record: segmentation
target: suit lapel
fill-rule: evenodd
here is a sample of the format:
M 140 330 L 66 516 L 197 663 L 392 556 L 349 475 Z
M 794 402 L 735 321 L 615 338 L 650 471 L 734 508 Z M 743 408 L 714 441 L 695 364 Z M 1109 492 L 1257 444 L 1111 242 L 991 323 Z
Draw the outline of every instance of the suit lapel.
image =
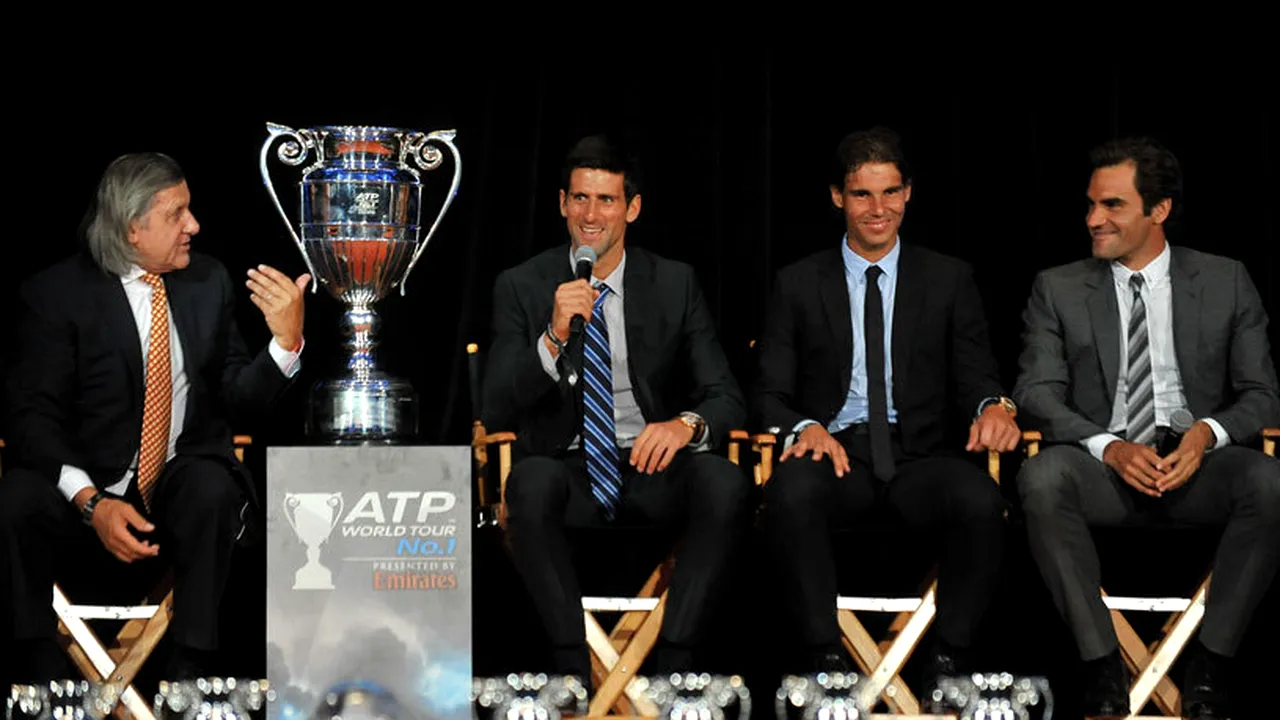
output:
M 895 293 L 891 348 L 892 382 L 893 388 L 908 387 L 909 381 L 907 375 L 913 335 L 918 323 L 918 317 L 928 290 L 928 283 L 919 255 L 909 246 L 903 245 L 900 252 Z
M 1177 248 L 1171 248 L 1172 252 L 1170 272 L 1172 307 L 1172 326 L 1175 350 L 1180 375 L 1183 379 L 1183 387 L 1188 387 L 1187 379 L 1195 377 L 1196 367 L 1196 349 L 1199 345 L 1199 297 L 1198 288 L 1194 278 L 1198 272 L 1197 268 L 1189 264 Z
M 840 386 L 843 393 L 847 396 L 851 381 L 853 342 L 850 299 L 845 273 L 842 251 L 837 248 L 819 264 L 819 291 L 836 353 L 841 362 L 840 375 Z
M 641 249 L 626 250 L 626 264 L 623 277 L 624 286 L 623 290 L 624 314 L 628 359 L 628 370 L 635 398 L 647 422 L 654 416 L 654 407 L 650 390 L 645 379 L 649 376 L 650 359 L 644 351 L 651 345 L 645 340 L 649 324 L 657 313 L 643 311 L 662 301 L 662 297 L 655 285 L 652 260 Z
M 1114 403 L 1120 360 L 1119 313 L 1111 270 L 1106 262 L 1097 263 L 1098 270 L 1087 282 L 1090 292 L 1086 301 L 1105 384 L 1108 403 Z
M 130 390 L 136 403 L 141 403 L 144 379 L 139 331 L 125 291 L 119 277 L 103 273 L 94 268 L 92 274 L 95 284 L 95 292 L 101 303 L 108 334 L 123 357 L 126 365 Z
M 197 301 L 193 294 L 193 289 L 183 276 L 182 271 L 164 274 L 166 292 L 171 313 L 177 330 L 187 374 L 190 375 L 193 367 L 192 360 L 199 358 L 199 349 L 196 345 L 197 338 L 195 333 L 196 321 L 192 314 Z

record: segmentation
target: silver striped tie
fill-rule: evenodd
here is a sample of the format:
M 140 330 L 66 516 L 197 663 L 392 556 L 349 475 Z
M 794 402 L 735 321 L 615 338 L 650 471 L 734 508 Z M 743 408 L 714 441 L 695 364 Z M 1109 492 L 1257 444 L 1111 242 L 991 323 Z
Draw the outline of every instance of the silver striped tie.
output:
M 1139 273 L 1130 276 L 1130 284 L 1133 294 L 1132 305 L 1128 328 L 1127 413 L 1127 440 L 1132 443 L 1149 445 L 1154 442 L 1156 428 L 1155 415 L 1154 388 L 1149 343 L 1149 335 L 1145 305 L 1141 293 L 1144 278 Z

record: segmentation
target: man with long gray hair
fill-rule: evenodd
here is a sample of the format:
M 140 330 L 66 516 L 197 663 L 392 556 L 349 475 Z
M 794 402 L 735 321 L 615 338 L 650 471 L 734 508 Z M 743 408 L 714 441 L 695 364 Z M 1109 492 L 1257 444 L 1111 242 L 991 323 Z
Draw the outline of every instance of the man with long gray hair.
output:
M 299 370 L 307 274 L 293 280 L 267 265 L 248 271 L 250 298 L 262 311 L 274 339 L 255 356 L 249 353 L 233 321 L 234 287 L 226 270 L 217 260 L 192 252 L 189 243 L 200 227 L 190 208 L 191 194 L 178 163 L 161 153 L 140 153 L 118 157 L 104 172 L 85 229 L 87 250 L 39 273 L 23 287 L 14 361 L 5 385 L 3 436 L 10 445 L 0 495 L 0 613 L 15 641 L 18 680 L 36 682 L 67 676 L 68 667 L 54 639 L 57 622 L 50 602 L 55 581 L 79 602 L 135 602 L 172 567 L 174 580 L 173 650 L 166 677 L 184 679 L 208 672 L 218 638 L 217 618 L 233 546 L 257 535 L 259 510 L 251 481 L 233 453 L 229 422 L 266 412 Z

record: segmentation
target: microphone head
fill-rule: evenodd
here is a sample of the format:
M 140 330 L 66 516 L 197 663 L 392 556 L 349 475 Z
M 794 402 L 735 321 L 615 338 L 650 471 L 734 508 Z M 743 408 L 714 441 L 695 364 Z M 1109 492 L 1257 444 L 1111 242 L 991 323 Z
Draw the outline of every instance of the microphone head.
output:
M 593 267 L 598 258 L 597 253 L 592 247 L 585 245 L 581 245 L 574 252 L 573 259 L 576 267 L 579 263 L 586 262 Z
M 1195 421 L 1193 415 L 1185 408 L 1178 408 L 1171 413 L 1170 418 L 1170 429 L 1175 432 L 1181 434 L 1190 430 Z

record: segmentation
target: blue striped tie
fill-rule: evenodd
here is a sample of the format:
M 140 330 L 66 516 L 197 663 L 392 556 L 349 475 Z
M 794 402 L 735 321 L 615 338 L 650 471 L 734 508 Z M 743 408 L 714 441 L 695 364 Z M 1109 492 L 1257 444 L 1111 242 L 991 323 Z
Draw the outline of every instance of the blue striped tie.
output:
M 585 333 L 583 403 L 584 408 L 583 445 L 592 492 L 608 520 L 613 520 L 620 500 L 622 483 L 619 468 L 619 454 L 616 441 L 610 347 L 608 332 L 603 309 L 605 299 L 610 290 L 606 284 L 597 286 L 600 293 L 594 304 L 593 313 Z

